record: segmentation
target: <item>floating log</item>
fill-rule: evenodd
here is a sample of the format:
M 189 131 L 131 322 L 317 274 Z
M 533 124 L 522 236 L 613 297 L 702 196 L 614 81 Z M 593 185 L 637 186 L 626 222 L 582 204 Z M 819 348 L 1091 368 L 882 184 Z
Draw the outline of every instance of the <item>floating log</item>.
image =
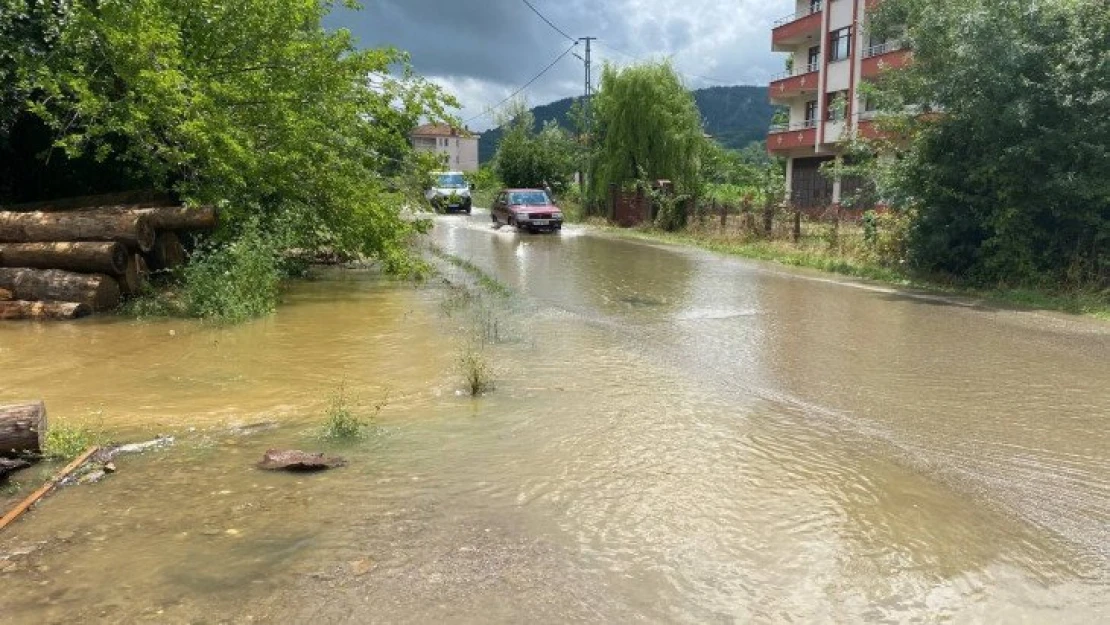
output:
M 0 268 L 0 288 L 11 291 L 14 298 L 21 300 L 67 302 L 74 302 L 86 305 L 94 312 L 113 309 L 119 306 L 121 294 L 119 285 L 114 278 L 101 274 L 82 274 L 58 270 L 46 270 L 19 268 Z
M 265 452 L 263 460 L 258 464 L 259 468 L 266 470 L 282 470 L 294 472 L 311 472 L 346 466 L 346 461 L 338 457 L 325 457 L 323 453 L 309 453 L 293 450 L 269 450 Z
M 45 243 L 0 243 L 0 267 L 48 269 L 58 269 L 86 273 L 103 273 L 111 275 L 121 275 L 126 272 L 128 263 L 128 254 L 126 246 L 116 242 L 82 242 L 64 243 L 49 242 Z
M 11 405 L 0 405 L 0 457 L 17 457 L 28 454 L 37 455 L 41 454 L 45 440 L 47 427 L 47 415 L 44 403 L 40 401 L 28 403 Z
M 119 287 L 122 295 L 128 297 L 134 297 L 141 294 L 149 279 L 149 268 L 143 256 L 138 254 L 132 254 L 128 258 L 126 271 L 119 277 Z
M 6 289 L 0 289 L 0 301 L 8 301 L 13 299 L 13 295 L 11 291 Z
M 92 312 L 89 306 L 83 303 L 69 302 L 35 301 L 27 301 L 15 300 L 13 301 L 0 301 L 0 320 L 70 320 L 86 317 Z
M 115 241 L 142 252 L 150 252 L 155 242 L 155 230 L 145 215 L 124 211 L 120 212 L 106 211 L 75 211 L 58 213 L 36 212 L 0 212 L 0 243 L 26 243 L 68 241 Z
M 165 271 L 174 269 L 184 264 L 186 259 L 186 253 L 179 237 L 172 231 L 163 231 L 158 233 L 153 250 L 146 255 L 147 262 L 151 271 Z

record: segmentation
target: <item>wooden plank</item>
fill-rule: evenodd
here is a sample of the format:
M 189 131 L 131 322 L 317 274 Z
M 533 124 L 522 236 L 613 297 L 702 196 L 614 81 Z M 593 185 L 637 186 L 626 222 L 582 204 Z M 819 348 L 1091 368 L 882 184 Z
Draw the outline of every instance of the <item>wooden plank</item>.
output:
M 0 519 L 0 532 L 17 519 L 33 505 L 44 497 L 75 470 L 81 466 L 94 454 L 100 449 L 97 445 L 89 448 L 41 487 L 26 498 Z

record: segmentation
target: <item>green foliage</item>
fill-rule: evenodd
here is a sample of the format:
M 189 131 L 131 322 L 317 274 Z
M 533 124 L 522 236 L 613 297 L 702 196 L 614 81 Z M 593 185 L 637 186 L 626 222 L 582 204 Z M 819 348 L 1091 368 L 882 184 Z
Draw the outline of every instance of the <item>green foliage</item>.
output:
M 602 73 L 601 88 L 594 107 L 599 142 L 598 151 L 593 165 L 594 183 L 591 191 L 594 199 L 602 202 L 611 183 L 621 187 L 633 181 L 666 179 L 674 183 L 678 196 L 695 196 L 700 186 L 700 162 L 705 143 L 700 116 L 693 98 L 669 63 L 635 65 L 622 70 L 608 65 Z M 682 219 L 667 219 L 671 227 L 681 225 Z
M 879 30 L 905 25 L 903 37 L 913 48 L 915 61 L 905 70 L 889 73 L 877 91 L 890 117 L 888 125 L 910 140 L 880 178 L 882 194 L 897 206 L 917 208 L 919 216 L 910 236 L 910 259 L 918 268 L 982 285 L 1023 284 L 1051 287 L 1110 284 L 1110 147 L 1110 5 L 1101 0 L 884 0 L 875 21 Z M 904 103 L 928 103 L 939 112 L 921 118 L 919 107 L 904 114 Z
M 341 384 L 337 390 L 330 397 L 325 413 L 326 421 L 323 431 L 323 438 L 334 440 L 348 440 L 362 438 L 367 422 L 358 416 L 352 406 L 345 384 Z
M 185 284 L 182 299 L 186 312 L 192 316 L 234 322 L 238 322 L 271 313 L 276 303 L 281 272 L 273 240 L 253 229 L 245 232 L 241 237 L 226 244 L 213 247 L 199 253 L 185 269 Z
M 94 428 L 85 422 L 57 422 L 51 424 L 47 431 L 43 452 L 44 456 L 50 459 L 63 461 L 72 460 L 90 447 L 103 443 L 103 436 Z
M 23 157 L 39 160 L 37 166 L 88 158 L 121 163 L 147 181 L 197 203 L 222 205 L 219 245 L 254 246 L 247 238 L 281 233 L 280 245 L 310 251 L 320 250 L 376 258 L 394 272 L 413 268 L 406 246 L 414 227 L 399 216 L 399 209 L 432 164 L 412 151 L 407 138 L 411 128 L 424 119 L 444 119 L 444 106 L 454 103 L 431 84 L 414 76 L 403 53 L 389 49 L 357 50 L 350 32 L 325 30 L 321 21 L 334 3 L 320 0 L 242 0 L 230 3 L 211 0 L 106 0 L 86 2 L 0 0 L 0 152 L 9 144 L 13 120 L 35 116 L 54 136 L 54 150 Z M 239 251 L 213 257 L 192 275 L 205 279 L 245 260 Z M 206 302 L 199 307 L 207 313 L 227 308 Z M 272 293 L 273 280 L 267 277 L 260 289 Z M 252 268 L 268 275 L 269 262 Z M 270 308 L 250 303 L 251 312 Z
M 507 128 L 499 143 L 494 165 L 497 176 L 506 186 L 516 188 L 543 188 L 546 183 L 557 191 L 565 188 L 576 168 L 576 146 L 567 133 L 554 122 L 546 123 L 538 133 L 534 132 L 535 120 L 524 103 L 519 101 L 508 109 L 506 123 L 502 125 Z

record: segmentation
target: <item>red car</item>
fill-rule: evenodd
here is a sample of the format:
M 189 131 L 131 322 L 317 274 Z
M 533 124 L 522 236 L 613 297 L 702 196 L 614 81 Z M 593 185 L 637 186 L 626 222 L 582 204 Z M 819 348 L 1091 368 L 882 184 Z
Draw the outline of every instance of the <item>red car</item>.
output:
M 491 209 L 491 218 L 496 227 L 506 224 L 530 232 L 549 231 L 553 232 L 561 230 L 563 222 L 563 213 L 543 189 L 505 189 L 498 194 Z

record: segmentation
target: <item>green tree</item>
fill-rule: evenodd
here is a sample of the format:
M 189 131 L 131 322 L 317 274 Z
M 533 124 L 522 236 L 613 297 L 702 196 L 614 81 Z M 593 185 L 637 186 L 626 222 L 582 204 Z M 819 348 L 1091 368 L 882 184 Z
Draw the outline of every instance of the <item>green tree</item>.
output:
M 600 90 L 594 103 L 595 119 L 599 143 L 593 167 L 594 181 L 590 188 L 595 200 L 603 203 L 610 184 L 624 186 L 635 181 L 664 179 L 672 181 L 679 196 L 692 197 L 697 195 L 701 182 L 700 161 L 706 141 L 702 127 L 702 121 L 693 97 L 668 62 L 633 66 L 622 69 L 609 65 L 603 71 Z M 672 229 L 679 227 L 686 221 L 680 207 L 685 203 L 677 202 L 674 214 L 663 215 L 664 227 Z
M 540 131 L 536 133 L 534 116 L 523 101 L 517 101 L 510 106 L 500 122 L 505 131 L 500 141 L 494 162 L 497 175 L 506 186 L 522 188 L 538 188 L 547 183 L 556 191 L 562 192 L 576 169 L 576 146 L 567 133 L 553 121 L 546 122 Z
M 423 118 L 445 118 L 444 106 L 453 103 L 436 88 L 413 74 L 403 53 L 391 49 L 357 50 L 349 31 L 325 31 L 321 21 L 334 3 L 320 0 L 72 0 L 1 0 L 0 38 L 5 45 L 0 57 L 1 99 L 18 112 L 0 117 L 0 135 L 5 132 L 4 122 L 29 113 L 50 128 L 54 145 L 41 161 L 88 158 L 124 162 L 161 188 L 172 189 L 191 202 L 222 205 L 222 241 L 232 241 L 247 232 L 275 240 L 275 250 L 324 248 L 375 257 L 397 271 L 409 265 L 405 244 L 412 227 L 400 217 L 390 177 L 427 164 L 412 155 L 406 134 Z
M 877 89 L 878 99 L 890 115 L 885 126 L 907 142 L 889 146 L 899 152 L 880 177 L 882 195 L 899 206 L 917 209 L 919 216 L 911 237 L 911 258 L 920 268 L 983 284 L 1033 284 L 1046 286 L 1110 284 L 1110 113 L 1110 4 L 1101 0 L 884 0 L 875 18 L 876 30 L 898 33 L 913 48 L 914 62 L 905 70 L 888 73 Z

